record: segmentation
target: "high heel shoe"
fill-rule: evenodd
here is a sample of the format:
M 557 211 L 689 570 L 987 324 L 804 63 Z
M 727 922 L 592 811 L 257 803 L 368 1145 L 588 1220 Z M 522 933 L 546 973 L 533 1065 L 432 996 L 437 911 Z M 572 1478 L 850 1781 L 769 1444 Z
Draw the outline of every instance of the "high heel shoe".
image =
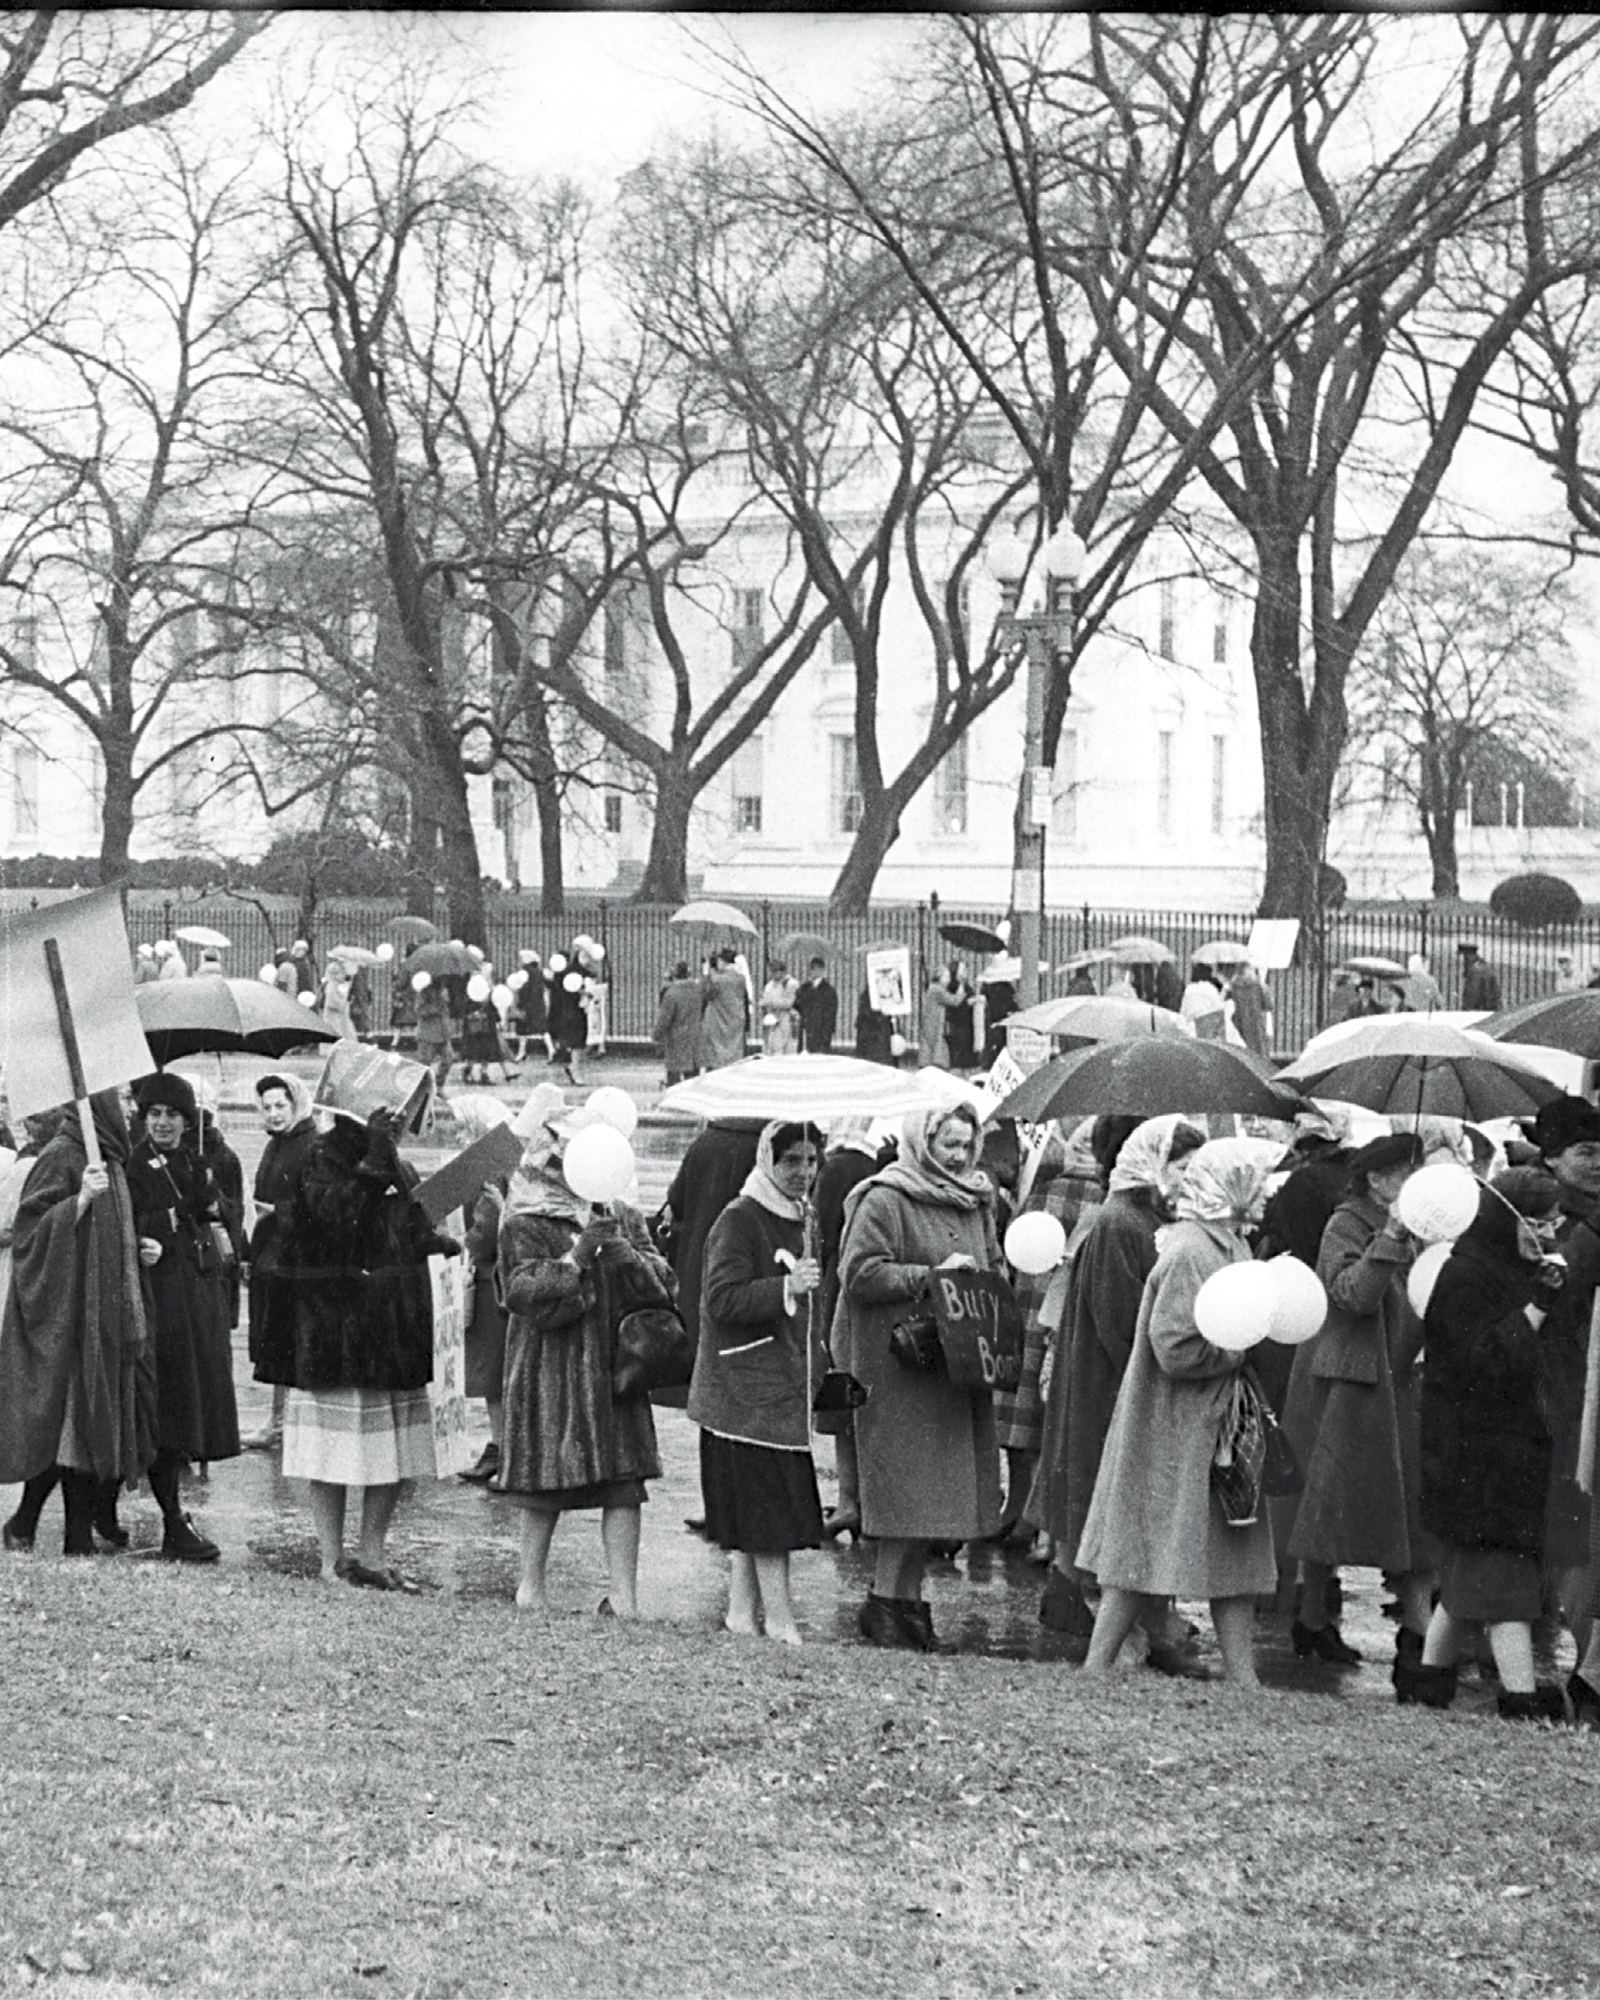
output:
M 1295 1654 L 1299 1657 L 1315 1656 L 1327 1664 L 1358 1668 L 1362 1663 L 1362 1655 L 1343 1640 L 1336 1627 L 1330 1623 L 1317 1628 L 1309 1628 L 1296 1619 L 1291 1625 L 1290 1634 Z
M 852 1544 L 856 1543 L 861 1534 L 861 1517 L 859 1509 L 852 1510 L 841 1508 L 830 1509 L 824 1517 L 822 1527 L 823 1536 L 831 1541 L 847 1534 Z

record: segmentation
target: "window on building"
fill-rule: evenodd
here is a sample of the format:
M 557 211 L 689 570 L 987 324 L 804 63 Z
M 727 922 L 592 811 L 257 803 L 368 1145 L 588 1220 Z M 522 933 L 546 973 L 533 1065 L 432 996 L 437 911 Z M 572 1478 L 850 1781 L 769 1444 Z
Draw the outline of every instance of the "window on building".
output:
M 861 824 L 862 804 L 856 745 L 853 735 L 834 734 L 830 739 L 831 761 L 831 826 L 835 835 L 853 835 Z
M 623 794 L 609 790 L 603 796 L 604 827 L 607 834 L 616 835 L 622 833 L 623 823 Z
M 841 619 L 832 626 L 830 646 L 831 664 L 849 666 L 854 664 L 855 655 L 851 636 L 848 628 Z M 850 592 L 850 598 L 853 611 L 857 620 L 862 621 L 865 616 L 865 585 L 859 579 Z
M 759 589 L 740 589 L 735 594 L 735 622 L 732 637 L 732 654 L 734 671 L 742 670 L 759 652 L 764 640 L 765 593 Z
M 1170 838 L 1173 833 L 1173 792 L 1174 732 L 1161 730 L 1158 734 L 1157 755 L 1157 829 L 1160 838 Z
M 935 832 L 946 835 L 964 835 L 968 830 L 968 740 L 963 736 L 954 744 L 937 769 L 935 781 Z
M 32 745 L 18 740 L 12 744 L 10 754 L 11 802 L 10 827 L 12 840 L 19 843 L 37 840 L 39 833 L 40 781 L 40 752 Z
M 1051 836 L 1063 845 L 1075 845 L 1079 837 L 1079 733 L 1067 728 L 1059 737 L 1053 785 Z
M 1229 658 L 1229 605 L 1226 597 L 1218 597 L 1214 614 L 1212 645 L 1212 659 L 1214 665 L 1226 665 Z
M 1211 799 L 1210 820 L 1212 836 L 1222 837 L 1225 829 L 1227 741 L 1224 735 L 1213 735 L 1211 743 Z
M 764 743 L 758 734 L 739 747 L 731 760 L 731 782 L 734 831 L 741 834 L 760 834 L 762 830 L 764 778 Z
M 1175 659 L 1176 593 L 1174 580 L 1167 578 L 1161 580 L 1159 587 L 1159 609 L 1158 652 L 1161 658 L 1171 661 Z

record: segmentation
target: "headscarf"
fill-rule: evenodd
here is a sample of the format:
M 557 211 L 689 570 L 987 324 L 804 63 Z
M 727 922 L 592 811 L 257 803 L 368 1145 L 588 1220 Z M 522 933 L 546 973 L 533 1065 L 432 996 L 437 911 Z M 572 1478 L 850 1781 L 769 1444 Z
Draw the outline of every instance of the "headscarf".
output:
M 759 1136 L 756 1161 L 741 1187 L 740 1197 L 750 1199 L 775 1216 L 795 1223 L 804 1220 L 804 1202 L 787 1195 L 778 1185 L 773 1174 L 777 1141 L 781 1134 L 790 1133 L 789 1146 L 797 1143 L 794 1134 L 799 1133 L 804 1141 L 815 1146 L 820 1157 L 822 1146 L 821 1135 L 816 1127 L 792 1120 L 777 1120 L 766 1125 Z
M 937 1163 L 932 1156 L 931 1141 L 942 1125 L 953 1117 L 970 1126 L 976 1139 L 981 1139 L 981 1129 L 976 1111 L 963 1103 L 929 1106 L 907 1114 L 902 1125 L 898 1159 L 873 1178 L 873 1184 L 890 1187 L 915 1202 L 972 1212 L 994 1201 L 994 1188 L 987 1174 L 975 1165 L 956 1174 Z
M 254 1087 L 258 1100 L 268 1088 L 282 1089 L 290 1097 L 291 1111 L 290 1129 L 313 1115 L 313 1101 L 310 1087 L 301 1079 L 285 1072 L 272 1072 L 257 1079 Z
M 1146 1120 L 1135 1128 L 1117 1154 L 1108 1181 L 1108 1193 L 1113 1194 L 1149 1189 L 1161 1191 L 1177 1131 L 1189 1123 L 1181 1115 L 1169 1114 Z
M 1465 1136 L 1463 1122 L 1458 1118 L 1437 1114 L 1425 1114 L 1419 1117 L 1406 1118 L 1397 1116 L 1392 1121 L 1396 1131 L 1413 1133 L 1421 1139 L 1425 1154 L 1430 1157 L 1446 1151 L 1460 1164 L 1470 1170 L 1473 1164 L 1472 1148 Z
M 874 1122 L 869 1116 L 851 1115 L 830 1120 L 827 1143 L 829 1152 L 853 1151 L 875 1158 L 878 1148 L 872 1143 L 871 1134 Z
M 1219 1224 L 1236 1232 L 1252 1220 L 1282 1150 L 1278 1143 L 1245 1138 L 1210 1140 L 1189 1156 L 1184 1181 L 1176 1202 L 1177 1219 Z
M 474 1143 L 499 1126 L 511 1122 L 510 1110 L 501 1099 L 487 1091 L 460 1092 L 447 1100 L 452 1117 L 468 1143 Z

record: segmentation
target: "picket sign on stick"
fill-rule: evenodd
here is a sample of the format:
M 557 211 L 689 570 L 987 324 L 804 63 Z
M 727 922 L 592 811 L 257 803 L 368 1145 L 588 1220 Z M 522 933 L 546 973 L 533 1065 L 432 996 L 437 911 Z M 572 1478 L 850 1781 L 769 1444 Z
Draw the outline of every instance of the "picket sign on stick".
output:
M 1600 1441 L 1600 1293 L 1597 1294 L 1592 1307 L 1587 1356 L 1585 1387 L 1577 1462 L 1577 1483 L 1581 1491 L 1592 1496 L 1595 1490 L 1597 1467 L 1597 1445 Z
M 44 955 L 55 1004 L 63 1049 L 69 1073 L 89 1168 L 101 1168 L 103 1161 L 97 1133 L 95 1129 L 58 941 L 54 936 L 43 940 Z

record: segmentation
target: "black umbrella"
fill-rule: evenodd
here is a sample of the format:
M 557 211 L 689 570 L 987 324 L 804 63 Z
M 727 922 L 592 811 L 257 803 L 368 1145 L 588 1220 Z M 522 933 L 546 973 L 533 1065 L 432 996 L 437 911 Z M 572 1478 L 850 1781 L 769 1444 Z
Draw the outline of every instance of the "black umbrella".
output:
M 482 961 L 474 956 L 465 946 L 446 942 L 427 942 L 409 954 L 398 969 L 401 976 L 409 978 L 419 972 L 426 972 L 434 978 L 461 975 L 469 976 L 482 970 Z
M 1281 1119 L 1292 1118 L 1301 1101 L 1293 1091 L 1276 1086 L 1269 1065 L 1251 1053 L 1221 1042 L 1150 1035 L 1098 1044 L 1061 1057 L 1032 1074 L 1005 1098 L 990 1116 L 1040 1123 L 1053 1119 L 1122 1113 L 1143 1118 L 1175 1113 L 1194 1115 L 1229 1112 Z
M 1585 989 L 1577 992 L 1548 995 L 1496 1014 L 1476 1024 L 1476 1031 L 1508 1044 L 1524 1043 L 1562 1049 L 1590 1060 L 1600 1060 L 1600 989 Z
M 818 933 L 798 929 L 785 934 L 775 945 L 775 954 L 791 964 L 799 964 L 812 957 L 828 958 L 837 954 L 839 948 L 833 941 Z
M 135 989 L 135 1002 L 148 1045 L 158 1066 L 199 1052 L 250 1052 L 275 1060 L 301 1044 L 339 1040 L 338 1034 L 315 1013 L 260 980 L 217 978 L 150 982 Z
M 434 941 L 438 936 L 437 926 L 421 916 L 403 915 L 392 919 L 386 928 L 403 941 L 412 945 Z
M 988 954 L 998 953 L 1006 948 L 1006 941 L 994 930 L 975 923 L 956 921 L 939 925 L 938 933 L 941 938 L 963 950 Z

